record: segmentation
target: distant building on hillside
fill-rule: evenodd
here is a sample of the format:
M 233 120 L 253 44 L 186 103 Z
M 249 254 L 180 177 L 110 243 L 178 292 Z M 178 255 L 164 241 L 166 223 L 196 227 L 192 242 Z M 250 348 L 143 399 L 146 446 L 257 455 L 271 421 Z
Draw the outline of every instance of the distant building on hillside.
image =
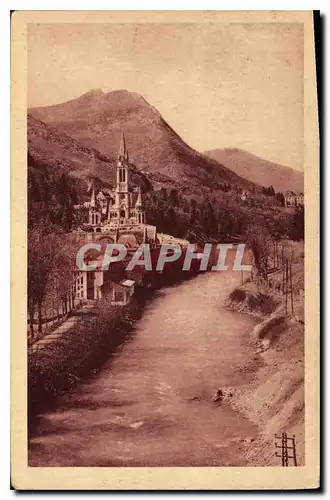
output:
M 296 193 L 292 190 L 288 190 L 285 194 L 284 197 L 284 201 L 285 207 L 289 207 L 302 206 L 304 205 L 304 194 L 300 192 L 301 193 Z
M 241 201 L 245 202 L 249 196 L 249 192 L 245 190 L 243 190 L 241 196 Z

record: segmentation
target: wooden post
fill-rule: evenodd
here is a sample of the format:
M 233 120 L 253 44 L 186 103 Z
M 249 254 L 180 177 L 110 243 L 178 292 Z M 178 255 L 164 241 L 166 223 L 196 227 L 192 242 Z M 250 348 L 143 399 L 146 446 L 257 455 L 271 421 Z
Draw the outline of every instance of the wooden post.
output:
M 280 454 L 277 452 L 275 452 L 275 456 L 281 459 L 283 467 L 287 467 L 290 465 L 288 461 L 292 460 L 294 466 L 297 466 L 296 446 L 295 441 L 295 435 L 288 437 L 286 433 L 283 431 L 279 437 L 276 433 L 275 436 L 275 449 L 280 449 Z M 292 443 L 292 446 L 288 445 L 288 441 Z M 288 453 L 292 450 L 292 454 Z M 280 444 L 277 442 L 280 441 Z
M 293 457 L 294 465 L 297 466 L 297 461 L 296 450 L 295 435 L 293 435 L 292 439 L 293 453 Z
M 56 301 L 57 317 L 57 322 L 59 322 L 60 318 L 60 302 L 58 286 L 58 282 L 56 282 Z
M 52 298 L 52 326 L 54 325 L 55 317 L 55 311 L 54 302 L 54 298 Z
M 294 311 L 293 304 L 293 293 L 292 276 L 292 263 L 290 263 L 289 273 L 290 279 L 290 286 L 291 302 L 291 309 L 292 315 Z
M 285 301 L 286 315 L 288 311 L 288 261 L 286 258 L 285 265 Z
M 283 452 L 283 462 L 282 462 L 286 468 L 289 464 L 288 463 L 288 456 L 287 441 L 287 437 L 286 433 L 284 433 L 282 434 Z
M 48 322 L 47 311 L 47 307 L 45 306 L 44 314 L 43 314 L 45 322 L 45 332 L 49 331 L 48 330 Z

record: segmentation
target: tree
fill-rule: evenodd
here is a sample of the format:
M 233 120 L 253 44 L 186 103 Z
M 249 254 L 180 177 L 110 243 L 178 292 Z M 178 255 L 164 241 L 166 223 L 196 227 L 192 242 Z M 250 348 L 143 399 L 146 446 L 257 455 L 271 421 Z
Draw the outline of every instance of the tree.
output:
M 34 333 L 34 327 L 33 325 L 35 313 L 37 310 L 38 324 L 38 330 L 41 334 L 43 321 L 43 307 L 46 297 L 54 299 L 57 303 L 61 299 L 63 311 L 66 312 L 68 303 L 70 307 L 72 299 L 72 288 L 74 272 L 74 265 L 76 252 L 79 244 L 75 242 L 71 242 L 66 233 L 59 231 L 57 227 L 50 224 L 47 220 L 41 219 L 38 224 L 29 231 L 28 236 L 28 309 L 30 324 L 30 331 L 33 339 Z
M 284 206 L 285 205 L 285 201 L 284 196 L 282 192 L 278 192 L 277 194 L 276 192 L 275 198 L 277 202 L 278 202 L 280 206 Z
M 202 207 L 201 214 L 201 224 L 205 233 L 210 236 L 216 234 L 218 229 L 218 224 L 216 219 L 214 213 L 211 203 L 209 201 L 205 203 L 204 203 Z
M 176 189 L 172 188 L 170 191 L 169 196 L 169 203 L 175 207 L 178 207 L 179 205 L 179 197 L 178 192 Z
M 294 214 L 292 222 L 292 225 L 290 233 L 291 238 L 296 241 L 304 240 L 304 207 L 297 207 Z
M 54 265 L 56 257 L 56 247 L 53 233 L 49 233 L 49 226 L 45 225 L 45 221 L 40 221 L 38 225 L 29 231 L 28 236 L 28 308 L 30 323 L 30 332 L 33 339 L 34 333 L 34 329 L 33 325 L 35 310 L 37 308 L 38 320 L 38 331 L 42 332 L 42 306 L 49 277 Z
M 263 277 L 267 278 L 267 265 L 269 253 L 269 248 L 270 238 L 268 233 L 266 227 L 258 223 L 253 223 L 246 228 L 244 235 L 245 241 L 248 246 L 251 250 L 253 255 L 254 261 L 258 274 L 263 276 Z
M 160 198 L 165 201 L 169 200 L 168 199 L 168 196 L 166 188 L 162 187 L 160 191 Z
M 73 208 L 71 204 L 66 204 L 64 207 L 62 216 L 61 225 L 66 231 L 70 231 L 72 227 L 73 219 Z

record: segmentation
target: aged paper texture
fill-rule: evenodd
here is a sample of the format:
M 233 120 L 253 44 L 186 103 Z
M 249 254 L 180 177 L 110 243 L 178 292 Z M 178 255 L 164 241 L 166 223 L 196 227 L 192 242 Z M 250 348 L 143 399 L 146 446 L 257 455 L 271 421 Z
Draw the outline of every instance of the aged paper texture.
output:
M 312 12 L 204 12 L 16 11 L 12 17 L 12 233 L 11 465 L 13 487 L 22 490 L 229 490 L 318 488 L 319 482 L 319 154 L 316 76 Z

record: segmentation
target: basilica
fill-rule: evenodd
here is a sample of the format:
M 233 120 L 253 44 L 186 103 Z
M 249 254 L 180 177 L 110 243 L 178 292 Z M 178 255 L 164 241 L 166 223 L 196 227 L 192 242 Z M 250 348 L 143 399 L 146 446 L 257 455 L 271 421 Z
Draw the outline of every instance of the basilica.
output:
M 84 208 L 88 208 L 88 224 L 92 227 L 94 232 L 103 232 L 112 229 L 145 225 L 146 223 L 145 211 L 142 197 L 141 186 L 134 190 L 131 188 L 130 181 L 129 156 L 124 134 L 122 134 L 116 168 L 116 187 L 112 191 L 104 190 L 100 190 L 96 193 L 93 185 L 90 201 L 84 204 Z

